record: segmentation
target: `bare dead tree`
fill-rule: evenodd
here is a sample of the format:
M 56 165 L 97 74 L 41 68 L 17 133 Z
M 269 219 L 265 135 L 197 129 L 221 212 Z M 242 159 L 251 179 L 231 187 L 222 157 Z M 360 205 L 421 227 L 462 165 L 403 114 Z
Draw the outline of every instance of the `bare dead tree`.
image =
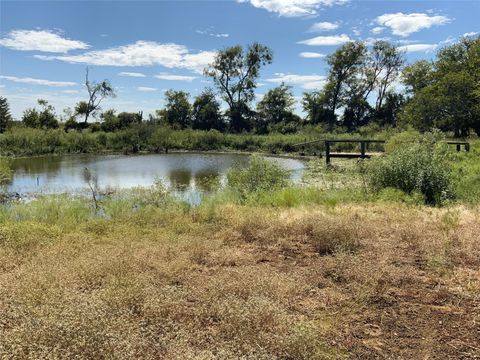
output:
M 75 110 L 76 114 L 84 116 L 84 120 L 85 124 L 86 124 L 90 115 L 93 114 L 100 109 L 100 104 L 104 99 L 108 97 L 112 97 L 112 98 L 116 96 L 115 91 L 113 87 L 107 79 L 106 79 L 99 83 L 89 80 L 89 70 L 87 66 L 86 70 L 85 81 L 85 85 L 87 89 L 89 97 L 88 101 L 82 101 L 77 104 Z

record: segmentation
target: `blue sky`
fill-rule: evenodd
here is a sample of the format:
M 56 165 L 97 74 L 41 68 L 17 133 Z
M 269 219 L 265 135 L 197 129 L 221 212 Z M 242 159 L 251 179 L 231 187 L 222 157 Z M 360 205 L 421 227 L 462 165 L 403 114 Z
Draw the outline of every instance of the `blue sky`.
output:
M 0 94 L 9 100 L 12 114 L 18 118 L 25 108 L 34 106 L 38 98 L 48 99 L 60 114 L 63 108 L 74 106 L 75 102 L 85 99 L 86 92 L 83 84 L 85 67 L 89 66 L 91 80 L 109 79 L 117 90 L 118 97 L 104 102 L 103 109 L 114 108 L 120 111 L 143 111 L 147 114 L 164 106 L 164 90 L 172 88 L 188 91 L 194 96 L 212 83 L 202 75 L 202 68 L 209 63 L 217 50 L 237 44 L 244 45 L 257 41 L 271 47 L 274 53 L 274 62 L 263 69 L 256 92 L 259 98 L 270 88 L 284 82 L 292 87 L 299 100 L 303 92 L 320 88 L 324 82 L 326 71 L 325 57 L 347 40 L 363 40 L 370 43 L 376 39 L 386 39 L 402 47 L 409 63 L 421 58 L 432 59 L 437 50 L 464 35 L 480 32 L 480 1 L 417 1 L 294 0 L 184 1 L 33 1 L 2 1 L 0 3 Z

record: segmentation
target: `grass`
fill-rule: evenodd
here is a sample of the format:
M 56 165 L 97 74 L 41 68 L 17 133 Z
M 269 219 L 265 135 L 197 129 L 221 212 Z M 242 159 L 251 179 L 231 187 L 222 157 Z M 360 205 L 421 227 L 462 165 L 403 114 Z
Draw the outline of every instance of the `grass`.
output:
M 480 291 L 480 221 L 477 140 L 468 154 L 443 149 L 445 162 L 451 169 L 456 200 L 444 203 L 442 207 L 424 206 L 424 195 L 417 192 L 407 194 L 392 186 L 371 192 L 363 161 L 337 161 L 329 168 L 316 160 L 310 164 L 303 187 L 288 182 L 286 173 L 254 156 L 248 168 L 230 170 L 227 188 L 204 197 L 201 205 L 193 206 L 174 199 L 160 182 L 147 189 L 137 188 L 100 199 L 98 209 L 88 198 L 65 196 L 40 197 L 28 203 L 11 202 L 0 206 L 0 358 L 237 359 L 457 358 L 472 359 L 480 357 L 478 342 Z
M 391 202 L 358 200 L 346 201 L 339 194 L 336 202 L 321 199 L 329 191 L 319 190 L 314 201 L 306 194 L 294 203 L 279 199 L 298 198 L 302 190 L 286 187 L 241 205 L 225 199 L 211 198 L 198 207 L 188 207 L 164 196 L 163 188 L 156 188 L 146 195 L 136 192 L 121 199 L 104 199 L 101 213 L 94 210 L 87 199 L 41 198 L 28 203 L 3 206 L 0 213 L 0 358 L 58 358 L 279 359 L 403 358 L 473 358 L 480 356 L 478 344 L 478 307 L 480 288 L 479 208 L 456 206 L 435 208 Z

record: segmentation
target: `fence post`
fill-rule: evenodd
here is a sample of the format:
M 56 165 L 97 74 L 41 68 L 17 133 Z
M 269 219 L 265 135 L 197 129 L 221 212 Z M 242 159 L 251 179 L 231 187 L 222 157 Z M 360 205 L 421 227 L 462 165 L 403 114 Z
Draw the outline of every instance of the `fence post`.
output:
M 362 141 L 360 142 L 361 154 L 361 158 L 364 159 L 366 154 L 366 142 Z
M 329 165 L 330 163 L 330 142 L 326 141 L 325 141 L 326 157 L 326 164 Z

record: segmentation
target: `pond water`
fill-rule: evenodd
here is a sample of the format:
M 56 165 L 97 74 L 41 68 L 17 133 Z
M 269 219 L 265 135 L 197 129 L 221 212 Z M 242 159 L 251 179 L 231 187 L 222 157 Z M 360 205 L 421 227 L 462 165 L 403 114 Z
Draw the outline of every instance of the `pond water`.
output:
M 184 153 L 172 153 L 170 154 L 156 154 L 129 156 L 125 155 L 81 155 L 47 156 L 14 159 L 11 164 L 15 172 L 13 180 L 7 187 L 7 192 L 25 194 L 82 193 L 87 189 L 87 183 L 85 179 L 85 167 L 96 176 L 98 188 L 102 191 L 106 191 L 110 189 L 122 189 L 140 186 L 151 186 L 156 179 L 160 179 L 175 192 L 185 198 L 196 198 L 203 192 L 207 190 L 212 178 L 224 183 L 227 169 L 235 164 L 243 166 L 248 163 L 249 155 L 245 154 Z M 270 161 L 275 161 L 285 168 L 291 171 L 293 181 L 299 180 L 305 164 L 300 160 L 285 158 L 269 157 Z

